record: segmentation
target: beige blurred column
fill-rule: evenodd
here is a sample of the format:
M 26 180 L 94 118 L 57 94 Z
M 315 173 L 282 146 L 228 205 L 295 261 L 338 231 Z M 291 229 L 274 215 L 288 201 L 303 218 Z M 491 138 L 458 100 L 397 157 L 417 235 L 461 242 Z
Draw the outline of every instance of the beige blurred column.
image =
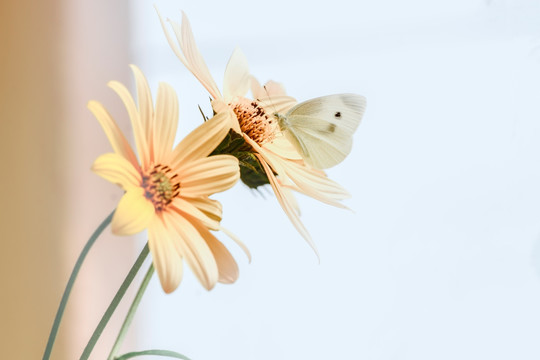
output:
M 1 260 L 0 321 L 0 359 L 36 359 L 41 358 L 62 293 L 78 254 L 92 232 L 114 207 L 121 194 L 118 189 L 91 173 L 90 166 L 98 155 L 111 150 L 101 129 L 85 105 L 89 99 L 100 100 L 109 108 L 129 137 L 128 119 L 118 99 L 106 85 L 109 80 L 119 80 L 129 85 L 128 1 L 79 0 L 16 1 L 8 0 L 0 4 L 0 154 L 1 166 L 0 207 Z M 90 253 L 74 288 L 53 354 L 52 359 L 73 359 L 78 357 L 109 302 L 135 259 L 137 250 L 131 238 L 112 237 L 108 228 Z M 104 359 L 122 318 L 118 315 L 104 335 L 92 358 Z

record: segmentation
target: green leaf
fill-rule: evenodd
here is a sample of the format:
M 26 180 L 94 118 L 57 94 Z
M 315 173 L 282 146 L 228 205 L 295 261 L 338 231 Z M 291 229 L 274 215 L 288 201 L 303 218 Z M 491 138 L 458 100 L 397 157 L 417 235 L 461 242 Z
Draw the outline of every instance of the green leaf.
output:
M 117 360 L 124 360 L 132 358 L 139 356 L 150 355 L 155 355 L 173 358 L 185 360 L 190 360 L 189 358 L 183 355 L 176 352 L 165 350 L 146 350 L 144 351 L 127 353 L 118 357 L 114 359 Z

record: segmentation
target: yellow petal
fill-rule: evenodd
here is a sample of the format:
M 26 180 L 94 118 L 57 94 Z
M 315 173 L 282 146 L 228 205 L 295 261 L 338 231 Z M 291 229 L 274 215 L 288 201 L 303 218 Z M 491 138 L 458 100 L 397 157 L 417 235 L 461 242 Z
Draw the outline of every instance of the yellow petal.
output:
M 234 130 L 236 133 L 240 134 L 242 133 L 237 116 L 234 112 L 229 105 L 220 99 L 210 101 L 213 109 L 216 114 L 222 114 L 227 116 L 227 120 L 230 128 Z
M 139 187 L 129 189 L 123 196 L 120 201 L 113 217 L 111 226 L 114 234 L 121 235 L 131 235 L 139 232 L 147 228 L 155 215 L 154 205 L 149 200 L 144 197 L 144 190 Z
M 189 198 L 183 199 L 177 196 L 173 201 L 171 205 L 171 210 L 179 212 L 183 216 L 187 214 L 197 219 L 203 223 L 207 227 L 213 230 L 219 230 L 219 220 L 214 219 L 210 217 L 195 206 L 189 202 Z
M 227 116 L 224 114 L 219 114 L 205 122 L 190 133 L 173 149 L 171 163 L 174 170 L 183 164 L 198 159 L 206 157 L 218 146 L 228 133 L 230 128 Z
M 301 160 L 303 159 L 296 149 L 288 139 L 284 136 L 280 136 L 275 138 L 272 142 L 267 143 L 263 145 L 263 148 L 268 150 L 274 153 L 283 158 L 293 160 Z
M 150 162 L 149 154 L 149 149 L 141 118 L 132 96 L 124 85 L 116 81 L 112 81 L 107 84 L 118 94 L 118 96 L 122 99 L 130 118 L 133 130 L 137 150 L 140 157 L 143 168 L 148 167 Z M 144 102 L 144 99 L 140 100 Z
M 222 226 L 220 226 L 220 230 L 226 234 L 229 237 L 243 250 L 247 257 L 249 262 L 251 263 L 252 257 L 250 252 L 246 245 L 233 233 L 227 229 Z
M 140 116 L 141 125 L 143 132 L 146 136 L 148 146 L 150 146 L 151 141 L 153 132 L 153 119 L 154 115 L 152 98 L 150 89 L 146 78 L 142 72 L 138 67 L 134 65 L 129 65 L 133 72 L 136 82 L 137 93 L 138 103 L 138 109 Z
M 163 290 L 167 293 L 171 293 L 177 288 L 181 281 L 183 273 L 182 264 L 182 258 L 175 249 L 174 243 L 179 241 L 178 236 L 175 230 L 165 227 L 161 218 L 157 215 L 149 228 L 149 248 L 152 254 L 153 263 L 158 275 Z
M 216 200 L 211 199 L 205 196 L 201 196 L 199 197 L 192 197 L 188 198 L 184 197 L 183 198 L 188 201 L 209 217 L 215 221 L 220 222 L 222 218 L 222 206 L 220 202 Z
M 155 7 L 157 12 L 164 32 L 168 42 L 174 52 L 178 58 L 186 67 L 201 83 L 207 90 L 213 98 L 220 98 L 221 96 L 220 92 L 207 67 L 202 56 L 197 48 L 190 24 L 185 14 L 182 11 L 182 25 L 177 24 L 169 19 L 168 20 L 172 27 L 180 47 L 178 47 L 169 32 L 156 6 Z
M 125 159 L 122 155 L 114 153 L 106 153 L 97 158 L 92 166 L 92 171 L 93 171 L 100 176 L 111 182 L 119 185 L 125 190 L 134 187 L 140 186 L 142 179 L 138 170 L 134 168 L 131 162 Z
M 192 223 L 204 239 L 209 247 L 217 263 L 219 276 L 218 281 L 222 283 L 231 284 L 235 282 L 238 279 L 239 273 L 238 265 L 233 257 L 224 245 L 203 226 L 194 220 Z
M 172 149 L 176 133 L 178 121 L 178 101 L 176 93 L 172 87 L 166 83 L 160 83 L 157 96 L 155 118 L 154 123 L 153 142 L 154 160 L 156 163 L 160 163 L 166 160 L 165 155 L 170 153 Z
M 273 189 L 277 199 L 283 209 L 297 230 L 304 238 L 312 248 L 315 252 L 318 258 L 320 259 L 318 252 L 315 245 L 312 240 L 307 230 L 300 220 L 298 214 L 295 210 L 288 197 L 284 195 L 278 182 L 273 172 L 270 167 L 265 160 L 260 154 L 256 154 L 266 174 Z
M 237 96 L 245 96 L 248 91 L 250 84 L 250 77 L 247 59 L 243 53 L 238 47 L 233 52 L 225 70 L 224 81 L 223 85 L 224 99 L 226 102 Z
M 98 120 L 111 144 L 114 151 L 130 161 L 135 167 L 139 167 L 136 156 L 123 134 L 114 120 L 101 103 L 94 101 L 90 101 L 87 106 L 97 119 Z
M 208 195 L 226 190 L 232 187 L 240 177 L 238 161 L 235 157 L 228 155 L 217 155 L 191 162 L 184 167 L 178 170 L 181 178 L 180 196 L 193 197 Z
M 283 171 L 286 175 L 295 185 L 294 189 L 320 201 L 339 208 L 348 208 L 339 202 L 344 199 L 350 198 L 350 194 L 342 187 L 337 183 L 328 178 L 324 172 L 311 168 L 299 163 L 288 161 L 281 161 L 283 167 Z M 265 151 L 266 158 L 272 158 L 272 155 Z
M 195 228 L 191 222 L 177 213 L 171 212 L 163 212 L 163 218 L 167 227 L 175 229 L 179 237 L 174 243 L 177 252 L 187 263 L 201 284 L 208 290 L 212 289 L 218 280 L 219 277 L 217 264 L 210 249 L 200 234 Z M 191 219 L 195 223 L 197 219 Z
M 265 109 L 270 109 L 269 113 L 274 113 L 276 112 L 282 114 L 286 114 L 288 110 L 297 104 L 296 99 L 292 97 L 284 95 L 275 95 L 273 96 L 267 95 L 261 98 L 257 98 Z

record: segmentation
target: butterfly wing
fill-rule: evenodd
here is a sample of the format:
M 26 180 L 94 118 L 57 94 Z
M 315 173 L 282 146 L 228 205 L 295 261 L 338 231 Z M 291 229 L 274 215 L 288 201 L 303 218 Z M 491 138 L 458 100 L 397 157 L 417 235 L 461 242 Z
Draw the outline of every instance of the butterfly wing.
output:
M 300 153 L 306 162 L 315 168 L 324 169 L 331 167 L 339 163 L 350 153 L 352 146 L 352 135 L 358 126 L 365 111 L 366 101 L 363 96 L 352 94 L 338 94 L 313 99 L 299 104 L 289 110 L 281 124 L 286 135 Z

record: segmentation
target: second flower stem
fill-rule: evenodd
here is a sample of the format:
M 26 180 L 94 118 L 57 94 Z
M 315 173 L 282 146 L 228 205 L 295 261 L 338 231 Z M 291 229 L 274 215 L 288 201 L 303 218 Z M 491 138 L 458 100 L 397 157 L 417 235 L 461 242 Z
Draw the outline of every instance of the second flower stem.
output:
M 127 290 L 143 263 L 149 253 L 149 249 L 148 244 L 146 244 L 119 289 L 96 328 L 90 340 L 84 350 L 79 360 L 86 360 L 90 355 L 101 334 Z
M 145 276 L 133 301 L 128 312 L 120 330 L 116 340 L 107 359 L 109 360 L 113 360 L 115 359 L 130 326 L 141 300 L 150 281 L 154 272 L 154 268 L 153 264 L 151 264 Z

